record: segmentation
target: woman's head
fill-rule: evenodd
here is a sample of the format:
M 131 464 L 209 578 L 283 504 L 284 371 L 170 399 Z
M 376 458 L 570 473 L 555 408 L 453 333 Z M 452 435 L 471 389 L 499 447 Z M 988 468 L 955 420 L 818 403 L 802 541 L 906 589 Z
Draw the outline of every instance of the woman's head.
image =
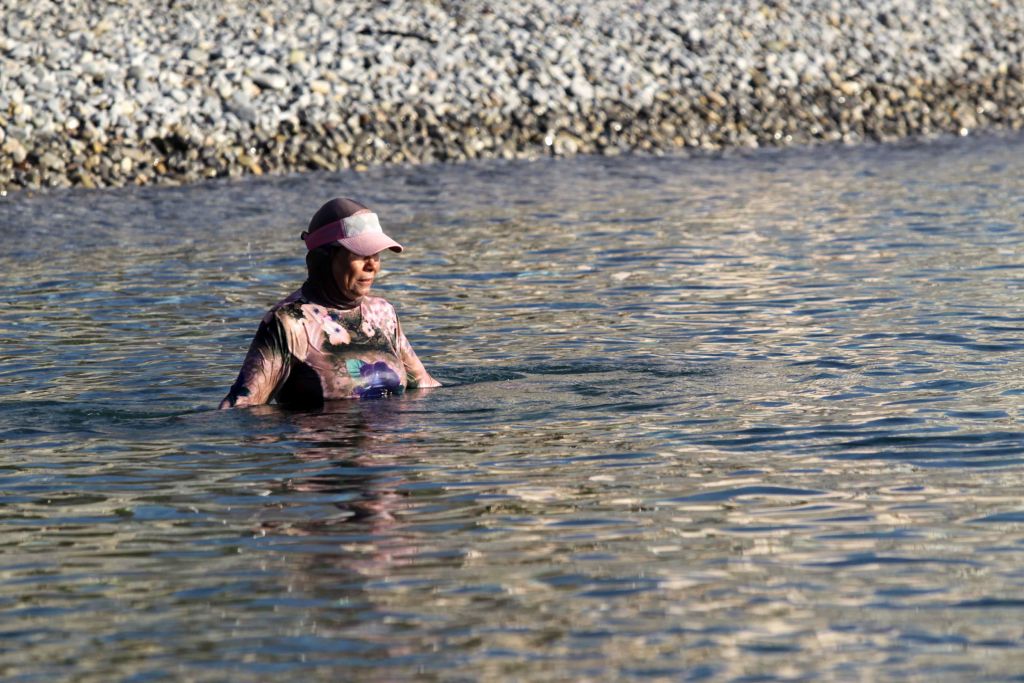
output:
M 380 269 L 380 252 L 388 248 L 399 253 L 403 248 L 381 230 L 376 214 L 360 203 L 346 198 L 336 198 L 327 202 L 315 213 L 302 237 L 308 248 L 306 259 L 308 276 L 304 291 L 335 305 L 342 305 L 357 301 L 368 294 Z

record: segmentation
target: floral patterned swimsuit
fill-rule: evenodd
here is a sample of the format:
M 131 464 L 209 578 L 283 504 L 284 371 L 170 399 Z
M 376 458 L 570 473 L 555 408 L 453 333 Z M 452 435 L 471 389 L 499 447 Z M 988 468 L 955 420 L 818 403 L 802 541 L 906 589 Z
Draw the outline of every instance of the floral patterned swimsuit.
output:
M 404 392 L 406 388 L 435 385 L 402 331 L 394 307 L 383 298 L 364 296 L 355 307 L 345 309 L 330 307 L 310 301 L 299 290 L 277 304 L 265 315 L 250 346 L 237 379 L 225 399 L 228 406 L 260 405 L 276 399 L 279 403 L 319 403 L 326 399 L 381 397 Z

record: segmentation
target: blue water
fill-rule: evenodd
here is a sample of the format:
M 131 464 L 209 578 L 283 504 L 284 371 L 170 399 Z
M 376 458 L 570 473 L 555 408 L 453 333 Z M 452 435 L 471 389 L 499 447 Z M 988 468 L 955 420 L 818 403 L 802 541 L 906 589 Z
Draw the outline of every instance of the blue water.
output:
M 0 279 L 5 310 L 0 323 L 0 675 L 11 681 L 296 680 L 1001 680 L 1024 674 L 1024 424 L 1024 259 L 1024 137 L 953 139 L 891 147 L 833 148 L 689 158 L 626 157 L 381 169 L 164 188 L 14 193 L 0 200 Z M 387 260 L 378 290 L 395 303 L 411 342 L 444 389 L 377 401 L 332 403 L 315 412 L 262 408 L 216 412 L 264 309 L 296 287 L 304 273 L 299 233 L 321 200 L 351 195 L 373 206 L 408 251 Z

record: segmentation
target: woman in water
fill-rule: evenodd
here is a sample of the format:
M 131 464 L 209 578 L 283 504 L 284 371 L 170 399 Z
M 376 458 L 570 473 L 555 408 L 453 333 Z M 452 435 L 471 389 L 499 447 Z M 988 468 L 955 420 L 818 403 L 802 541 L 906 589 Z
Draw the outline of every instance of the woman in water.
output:
M 308 276 L 301 288 L 271 308 L 260 324 L 235 382 L 219 406 L 225 408 L 264 404 L 273 401 L 290 404 L 320 404 L 326 399 L 381 397 L 404 392 L 408 388 L 441 386 L 426 370 L 403 333 L 393 306 L 384 299 L 369 294 L 380 267 L 380 253 L 386 249 L 401 253 L 403 247 L 382 232 L 377 215 L 353 200 L 336 198 L 327 202 L 315 213 L 302 237 L 308 249 L 306 257 Z

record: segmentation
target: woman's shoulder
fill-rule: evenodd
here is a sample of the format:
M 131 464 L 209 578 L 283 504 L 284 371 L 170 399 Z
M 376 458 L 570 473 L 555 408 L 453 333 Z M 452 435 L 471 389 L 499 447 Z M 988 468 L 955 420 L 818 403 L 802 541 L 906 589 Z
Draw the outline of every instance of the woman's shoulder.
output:
M 276 303 L 268 310 L 263 318 L 264 322 L 269 322 L 275 318 L 282 320 L 293 318 L 297 319 L 303 317 L 303 307 L 312 306 L 303 294 L 301 288 Z
M 395 307 L 388 301 L 382 297 L 372 296 L 368 296 L 364 298 L 360 307 L 363 317 L 375 320 L 383 321 L 390 320 L 397 320 L 397 313 Z
M 369 326 L 383 331 L 392 335 L 398 331 L 398 320 L 395 308 L 389 301 L 381 297 L 368 296 L 363 299 L 360 308 L 363 320 Z
M 384 298 L 379 296 L 367 296 L 363 298 L 362 307 L 364 310 L 377 311 L 386 311 L 393 315 L 395 314 L 395 308 L 391 303 Z

